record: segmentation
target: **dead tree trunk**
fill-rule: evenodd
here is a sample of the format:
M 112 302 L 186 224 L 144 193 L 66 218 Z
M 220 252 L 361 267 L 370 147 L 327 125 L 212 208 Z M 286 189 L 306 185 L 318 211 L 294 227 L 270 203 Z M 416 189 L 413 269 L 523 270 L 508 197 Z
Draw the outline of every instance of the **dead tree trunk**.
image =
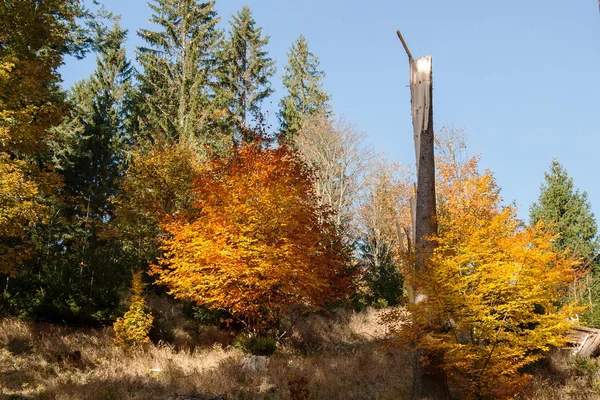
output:
M 400 32 L 396 32 L 409 58 L 410 74 L 411 103 L 417 172 L 416 201 L 411 201 L 414 228 L 415 274 L 425 273 L 428 266 L 428 261 L 432 254 L 436 244 L 429 239 L 437 233 L 435 182 L 435 171 L 432 87 L 432 62 L 431 57 L 427 56 L 414 60 L 410 51 Z M 413 374 L 413 399 L 443 399 L 448 398 L 445 376 L 442 370 L 434 367 L 432 371 L 426 371 L 420 361 L 423 352 L 418 349 L 415 353 L 415 360 Z M 413 286 L 409 291 L 410 302 L 417 303 L 422 298 L 418 287 Z

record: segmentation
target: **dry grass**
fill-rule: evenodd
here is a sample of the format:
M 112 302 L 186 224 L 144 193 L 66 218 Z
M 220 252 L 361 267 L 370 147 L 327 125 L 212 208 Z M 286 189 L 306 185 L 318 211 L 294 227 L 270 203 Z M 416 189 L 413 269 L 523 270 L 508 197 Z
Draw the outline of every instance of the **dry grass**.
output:
M 534 369 L 534 377 L 528 392 L 522 398 L 534 400 L 585 400 L 600 399 L 600 364 L 598 359 L 577 359 L 564 352 L 555 352 L 538 367 Z
M 410 355 L 380 344 L 385 334 L 377 320 L 377 312 L 373 311 L 358 314 L 346 311 L 339 311 L 328 317 L 312 316 L 299 322 L 290 330 L 289 338 L 269 360 L 266 368 L 251 370 L 242 366 L 245 355 L 238 350 L 219 343 L 190 350 L 191 342 L 197 341 L 184 330 L 176 331 L 176 340 L 185 341 L 176 346 L 164 344 L 151 347 L 145 351 L 126 352 L 112 346 L 111 330 L 77 330 L 53 326 L 26 323 L 9 319 L 0 320 L 0 399 L 171 399 L 175 400 L 224 399 L 407 399 L 411 376 Z M 226 332 L 213 332 L 198 340 L 207 343 L 211 334 L 220 342 Z
M 377 318 L 382 311 L 370 310 L 361 313 L 339 310 L 327 316 L 315 315 L 295 319 L 288 324 L 287 338 L 263 368 L 250 369 L 244 366 L 247 356 L 227 344 L 231 342 L 231 333 L 213 328 L 202 328 L 185 319 L 176 309 L 169 311 L 170 304 L 153 305 L 163 313 L 163 328 L 168 327 L 173 343 L 152 346 L 145 351 L 139 350 L 127 352 L 113 346 L 111 330 L 76 329 L 49 325 L 27 323 L 11 319 L 0 319 L 0 399 L 83 399 L 88 400 L 111 399 L 163 399 L 182 400 L 227 399 L 408 399 L 412 374 L 412 354 L 384 345 L 387 332 Z M 600 363 L 596 360 L 575 360 L 559 352 L 533 368 L 534 378 L 528 392 L 521 395 L 520 399 L 543 400 L 571 400 L 600 399 Z

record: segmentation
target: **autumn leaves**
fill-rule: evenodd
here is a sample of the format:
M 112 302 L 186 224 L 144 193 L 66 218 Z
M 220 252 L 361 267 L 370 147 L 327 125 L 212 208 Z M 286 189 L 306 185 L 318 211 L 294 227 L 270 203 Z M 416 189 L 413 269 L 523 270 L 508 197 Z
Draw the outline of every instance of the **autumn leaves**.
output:
M 344 260 L 343 245 L 338 232 L 332 222 L 328 208 L 318 205 L 311 173 L 289 146 L 266 148 L 260 142 L 242 144 L 230 158 L 215 158 L 210 162 L 209 171 L 196 177 L 193 191 L 196 197 L 190 212 L 165 218 L 160 225 L 168 234 L 162 241 L 163 256 L 152 270 L 159 283 L 166 285 L 174 296 L 225 311 L 252 330 L 262 330 L 274 326 L 294 305 L 315 309 L 345 294 L 350 284 L 350 272 Z
M 514 206 L 502 206 L 498 187 L 490 172 L 479 173 L 477 157 L 460 163 L 451 153 L 445 153 L 451 156 L 438 158 L 438 235 L 432 239 L 437 243 L 426 269 L 416 274 L 410 266 L 412 254 L 406 253 L 403 265 L 408 283 L 417 287 L 423 296 L 419 303 L 409 305 L 407 313 L 392 312 L 387 315 L 386 322 L 396 325 L 395 331 L 400 342 L 424 350 L 428 358 L 446 374 L 451 390 L 461 392 L 468 398 L 510 398 L 524 389 L 530 378 L 524 371 L 525 367 L 542 358 L 548 349 L 565 344 L 564 334 L 573 326 L 570 317 L 583 309 L 565 299 L 565 289 L 575 277 L 574 271 L 577 261 L 551 248 L 555 235 L 542 223 L 527 227 L 519 220 Z

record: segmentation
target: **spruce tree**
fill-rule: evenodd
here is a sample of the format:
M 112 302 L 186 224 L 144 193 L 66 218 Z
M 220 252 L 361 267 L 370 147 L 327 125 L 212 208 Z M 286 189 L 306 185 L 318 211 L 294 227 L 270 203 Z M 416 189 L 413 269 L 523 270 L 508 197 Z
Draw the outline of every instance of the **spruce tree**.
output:
M 222 35 L 216 27 L 218 20 L 214 7 L 214 1 L 202 2 L 195 0 L 155 0 L 148 5 L 154 12 L 150 20 L 160 28 L 156 31 L 141 29 L 138 34 L 147 42 L 148 47 L 138 47 L 137 52 L 138 61 L 143 70 L 138 77 L 141 88 L 140 124 L 145 133 L 151 137 L 158 135 L 175 142 L 206 143 L 208 139 L 205 134 L 211 118 L 209 101 L 213 93 L 214 73 L 216 62 L 216 48 Z
M 545 173 L 545 181 L 542 185 L 538 201 L 530 207 L 530 222 L 532 226 L 539 221 L 552 224 L 551 227 L 558 236 L 552 245 L 559 252 L 567 251 L 582 261 L 583 265 L 590 273 L 592 278 L 588 280 L 590 286 L 585 296 L 592 304 L 592 308 L 585 317 L 586 322 L 592 325 L 600 326 L 600 275 L 599 260 L 600 243 L 597 235 L 598 231 L 596 220 L 585 192 L 581 192 L 575 188 L 573 180 L 558 160 L 553 159 L 549 172 Z
M 98 48 L 97 64 L 96 69 L 89 79 L 76 83 L 68 95 L 68 101 L 71 105 L 70 116 L 56 129 L 57 139 L 53 146 L 55 167 L 62 175 L 67 194 L 80 203 L 73 212 L 81 218 L 108 220 L 112 215 L 111 200 L 117 193 L 117 180 L 123 173 L 126 157 L 133 143 L 132 123 L 133 71 L 123 46 L 127 32 L 119 27 L 118 20 L 114 20 L 114 27 L 104 35 Z
M 302 119 L 320 113 L 329 113 L 330 107 L 328 103 L 330 96 L 322 89 L 322 80 L 325 76 L 324 72 L 319 69 L 319 58 L 309 51 L 307 41 L 301 34 L 291 47 L 288 53 L 288 63 L 284 68 L 285 72 L 282 78 L 282 82 L 288 93 L 281 99 L 279 116 L 281 133 L 280 139 L 288 143 L 292 142 L 295 135 L 302 126 Z
M 249 116 L 259 118 L 261 102 L 273 93 L 269 79 L 275 72 L 275 62 L 269 57 L 265 48 L 269 41 L 269 36 L 262 36 L 262 28 L 256 26 L 256 23 L 248 6 L 244 6 L 233 18 L 228 39 L 224 43 L 219 55 L 221 65 L 220 72 L 220 81 L 221 95 L 227 105 L 234 126 L 245 127 Z
M 559 234 L 554 245 L 557 251 L 564 251 L 568 250 L 574 252 L 576 256 L 589 263 L 597 254 L 599 247 L 597 235 L 597 225 L 594 215 L 591 211 L 591 206 L 587 198 L 587 193 L 575 189 L 573 180 L 558 160 L 554 159 L 551 164 L 549 173 L 545 173 L 545 181 L 541 187 L 541 191 L 538 201 L 530 207 L 530 221 L 532 225 L 541 220 L 555 224 L 553 229 Z

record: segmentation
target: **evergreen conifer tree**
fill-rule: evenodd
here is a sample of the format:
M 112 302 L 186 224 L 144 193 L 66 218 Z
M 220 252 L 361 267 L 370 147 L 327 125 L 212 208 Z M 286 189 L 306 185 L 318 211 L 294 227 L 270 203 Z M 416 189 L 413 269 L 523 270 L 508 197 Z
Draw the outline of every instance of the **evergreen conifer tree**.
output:
M 573 180 L 558 160 L 554 159 L 551 164 L 549 172 L 545 173 L 545 181 L 541 187 L 541 191 L 538 201 L 530 207 L 530 222 L 532 226 L 539 221 L 552 224 L 552 228 L 558 236 L 554 241 L 553 246 L 556 250 L 562 252 L 567 251 L 579 259 L 591 274 L 591 279 L 588 280 L 590 286 L 585 298 L 592 303 L 592 308 L 585 317 L 586 323 L 596 326 L 600 326 L 600 277 L 599 260 L 600 243 L 597 235 L 598 231 L 596 221 L 587 197 L 587 192 L 582 193 L 575 188 Z
M 71 105 L 70 116 L 56 129 L 57 139 L 53 147 L 55 168 L 62 174 L 67 194 L 79 203 L 74 210 L 76 216 L 91 219 L 109 219 L 112 215 L 112 206 L 110 200 L 117 194 L 117 178 L 122 175 L 126 157 L 133 143 L 131 128 L 133 88 L 133 70 L 123 47 L 127 32 L 120 28 L 116 19 L 113 28 L 105 34 L 98 47 L 97 68 L 89 79 L 76 83 L 68 95 L 68 100 Z
M 322 80 L 325 76 L 324 72 L 319 69 L 319 59 L 308 48 L 308 44 L 304 36 L 300 35 L 291 47 L 288 53 L 288 63 L 284 68 L 285 72 L 282 78 L 283 84 L 288 92 L 280 101 L 280 107 L 279 118 L 281 126 L 281 139 L 288 143 L 293 142 L 293 138 L 301 127 L 303 118 L 320 113 L 329 113 L 330 107 L 328 103 L 330 96 L 322 89 Z
M 141 29 L 138 34 L 147 42 L 148 47 L 139 47 L 137 51 L 138 61 L 143 70 L 138 77 L 141 88 L 141 105 L 139 113 L 141 127 L 148 136 L 153 137 L 159 135 L 169 140 L 203 144 L 208 142 L 206 134 L 211 117 L 209 100 L 213 94 L 213 89 L 216 60 L 216 49 L 222 34 L 216 27 L 218 20 L 214 7 L 214 1 L 202 2 L 195 0 L 154 0 L 148 5 L 153 11 L 151 22 L 159 26 L 160 30 L 156 31 Z
M 364 271 L 364 278 L 368 291 L 367 296 L 367 300 L 372 303 L 384 300 L 387 305 L 394 306 L 399 304 L 404 291 L 404 282 L 402 274 L 399 267 L 399 262 L 390 245 L 395 245 L 395 243 L 388 243 L 379 236 L 373 232 L 366 232 L 366 233 L 359 244 L 360 258 L 359 264 Z
M 259 117 L 261 104 L 263 100 L 273 93 L 269 79 L 275 72 L 275 62 L 269 57 L 265 47 L 269 41 L 269 36 L 262 36 L 262 28 L 256 26 L 256 23 L 248 6 L 244 6 L 233 18 L 228 39 L 224 43 L 219 55 L 221 66 L 219 75 L 221 95 L 226 104 L 232 117 L 233 126 L 246 127 L 248 116 Z

